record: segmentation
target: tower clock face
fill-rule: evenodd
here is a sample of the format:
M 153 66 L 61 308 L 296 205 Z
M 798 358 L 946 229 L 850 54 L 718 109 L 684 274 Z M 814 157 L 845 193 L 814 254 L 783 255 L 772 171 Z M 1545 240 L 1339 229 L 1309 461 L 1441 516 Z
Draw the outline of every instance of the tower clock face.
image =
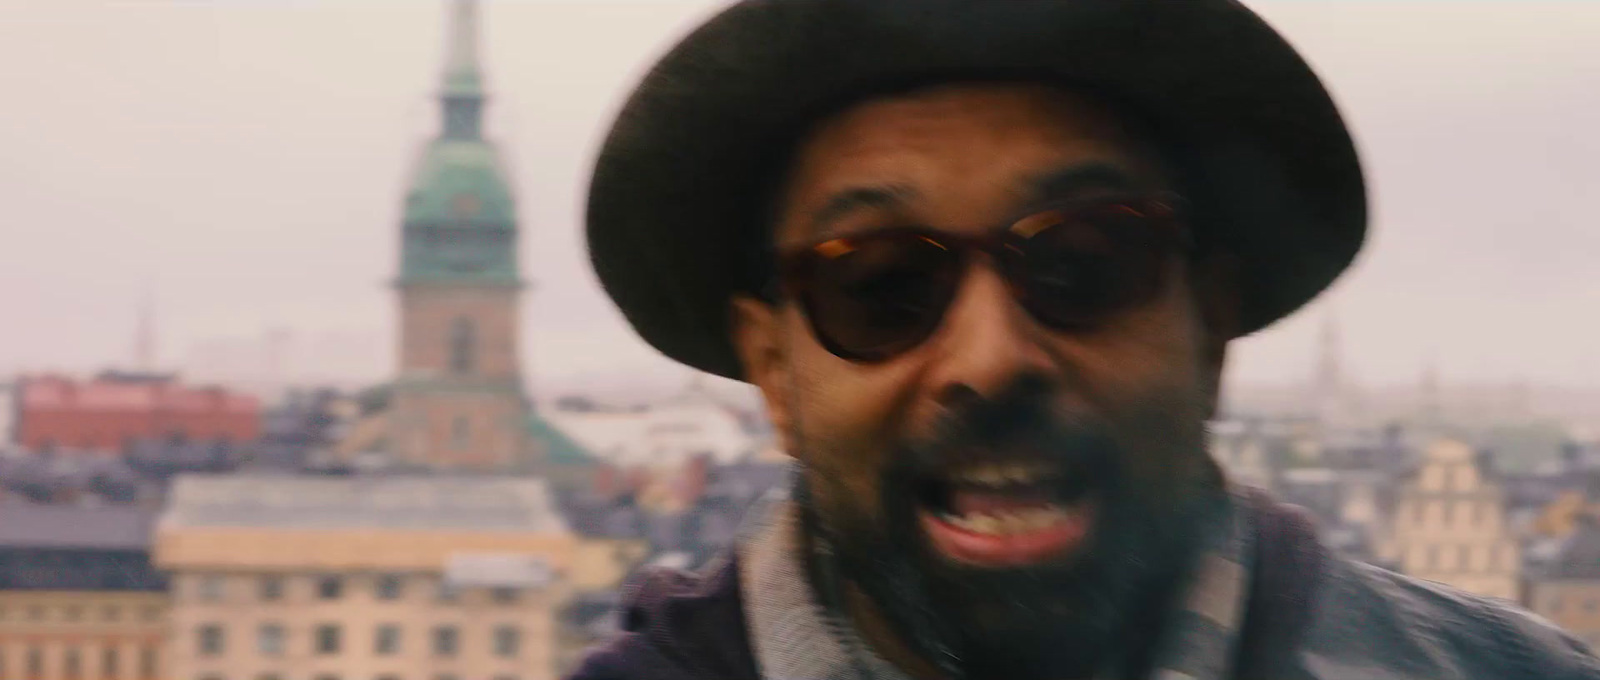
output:
M 459 193 L 452 198 L 451 207 L 453 216 L 459 220 L 467 220 L 477 216 L 481 209 L 481 200 L 477 195 L 470 193 Z

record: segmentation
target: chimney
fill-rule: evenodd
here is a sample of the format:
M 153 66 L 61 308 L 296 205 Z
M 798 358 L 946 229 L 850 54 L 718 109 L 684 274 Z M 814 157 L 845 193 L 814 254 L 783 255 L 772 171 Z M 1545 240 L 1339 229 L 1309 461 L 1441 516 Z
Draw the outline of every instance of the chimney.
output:
M 620 473 L 613 465 L 605 464 L 600 466 L 595 475 L 594 489 L 597 495 L 608 500 L 615 498 L 620 493 Z
M 628 471 L 626 478 L 625 488 L 628 493 L 637 495 L 644 491 L 650 480 L 650 474 L 644 467 L 634 467 Z
M 685 507 L 694 506 L 701 500 L 705 493 L 709 481 L 710 459 L 709 455 L 701 454 L 692 458 L 685 467 L 683 479 L 682 498 Z

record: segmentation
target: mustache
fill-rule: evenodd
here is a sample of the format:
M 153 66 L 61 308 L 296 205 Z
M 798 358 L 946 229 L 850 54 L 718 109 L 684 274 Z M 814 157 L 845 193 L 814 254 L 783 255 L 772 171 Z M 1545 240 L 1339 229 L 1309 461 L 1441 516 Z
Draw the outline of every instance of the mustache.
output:
M 906 443 L 889 474 L 902 479 L 924 478 L 975 464 L 1003 462 L 1046 464 L 1067 476 L 1087 481 L 1108 481 L 1116 475 L 1120 447 L 1112 435 L 1110 425 L 1092 416 L 1062 414 L 1053 407 L 1054 388 L 1045 380 L 1019 379 L 1002 391 L 986 398 L 969 389 L 946 398 L 944 412 L 930 429 L 929 434 Z

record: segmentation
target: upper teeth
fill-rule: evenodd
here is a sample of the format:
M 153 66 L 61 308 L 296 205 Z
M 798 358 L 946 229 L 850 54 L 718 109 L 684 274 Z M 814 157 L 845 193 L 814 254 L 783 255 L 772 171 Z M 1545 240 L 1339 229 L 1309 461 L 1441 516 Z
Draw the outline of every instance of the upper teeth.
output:
M 1009 483 L 1029 483 L 1037 480 L 1045 472 L 1038 466 L 1032 466 L 1020 463 L 1001 464 L 992 463 L 978 466 L 964 470 L 956 475 L 957 479 L 961 481 L 990 485 L 1003 485 Z
M 1058 506 L 1048 506 L 992 514 L 982 513 L 965 516 L 944 515 L 945 521 L 969 531 L 994 535 L 1010 535 L 1043 529 L 1066 520 L 1069 516 L 1067 510 Z

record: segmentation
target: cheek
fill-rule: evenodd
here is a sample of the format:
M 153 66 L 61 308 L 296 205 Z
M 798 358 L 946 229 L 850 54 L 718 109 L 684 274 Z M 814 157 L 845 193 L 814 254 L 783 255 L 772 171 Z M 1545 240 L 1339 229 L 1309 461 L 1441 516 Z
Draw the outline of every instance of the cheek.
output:
M 873 517 L 880 513 L 881 476 L 902 435 L 906 397 L 912 383 L 907 368 L 895 364 L 859 365 L 834 357 L 814 341 L 801 318 L 788 322 L 791 365 L 790 409 L 793 414 L 791 440 L 797 448 L 790 454 L 805 463 L 818 501 L 826 508 Z
M 1107 417 L 1124 446 L 1126 471 L 1132 478 L 1161 487 L 1160 481 L 1185 477 L 1204 457 L 1204 427 L 1212 386 L 1203 365 L 1204 338 L 1199 320 L 1184 296 L 1175 294 L 1122 319 L 1092 336 L 1062 340 L 1057 350 L 1071 366 L 1086 401 L 1093 402 L 1091 408 Z

